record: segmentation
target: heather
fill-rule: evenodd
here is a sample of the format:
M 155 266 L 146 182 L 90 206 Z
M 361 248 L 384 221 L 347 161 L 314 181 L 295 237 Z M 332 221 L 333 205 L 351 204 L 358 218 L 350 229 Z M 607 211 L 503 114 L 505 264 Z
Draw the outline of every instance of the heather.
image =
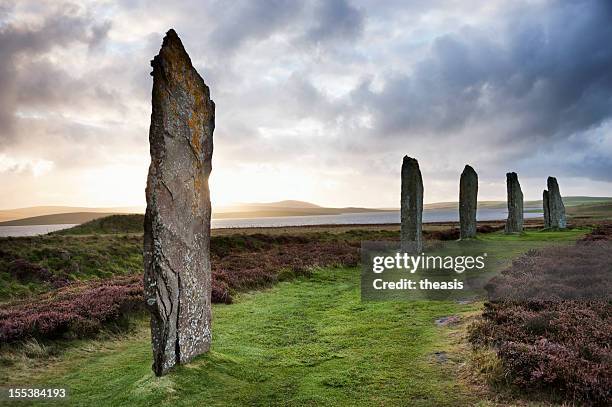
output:
M 287 229 L 257 233 L 224 231 L 211 239 L 211 252 L 213 268 L 214 330 L 212 351 L 160 380 L 151 377 L 150 335 L 146 316 L 140 318 L 142 264 L 129 273 L 100 277 L 80 265 L 78 277 L 56 287 L 47 281 L 50 274 L 42 272 L 40 280 L 32 280 L 30 274 L 38 272 L 42 262 L 28 257 L 36 245 L 25 245 L 26 239 L 13 239 L 10 248 L 0 239 L 0 248 L 31 263 L 23 273 L 11 274 L 4 268 L 0 273 L 16 283 L 45 289 L 35 295 L 25 295 L 1 306 L 11 342 L 0 354 L 0 381 L 2 385 L 26 383 L 69 386 L 73 405 L 112 403 L 119 405 L 175 405 L 177 388 L 187 404 L 197 405 L 219 399 L 230 404 L 276 405 L 282 402 L 300 405 L 346 405 L 357 397 L 370 400 L 371 404 L 473 405 L 483 395 L 458 378 L 458 370 L 467 367 L 463 339 L 465 317 L 480 309 L 480 303 L 467 301 L 361 302 L 359 269 L 334 267 L 342 264 L 355 265 L 361 240 L 397 240 L 397 230 L 350 229 Z M 545 245 L 557 241 L 574 241 L 585 231 L 529 231 L 523 235 L 479 234 L 481 241 L 512 241 L 517 254 L 534 247 L 534 239 Z M 105 245 L 96 245 L 95 235 L 41 237 L 42 242 L 53 250 L 53 240 L 65 250 L 72 244 L 94 252 Z M 98 243 L 109 240 L 117 243 L 134 240 L 129 247 L 138 255 L 142 244 L 138 235 L 100 235 Z M 456 232 L 437 225 L 427 231 L 427 238 L 451 239 Z M 439 327 L 435 321 L 446 318 L 459 322 Z M 62 275 L 61 268 L 46 267 L 50 272 Z M 53 256 L 61 259 L 59 250 Z
M 612 252 L 609 241 L 612 229 L 609 225 L 602 225 L 574 245 L 567 247 L 551 247 L 529 252 L 514 260 L 511 266 L 492 280 L 487 288 L 491 296 L 499 299 L 487 302 L 481 319 L 470 328 L 470 340 L 476 347 L 489 346 L 494 348 L 502 364 L 503 374 L 512 384 L 529 391 L 542 391 L 573 402 L 606 406 L 612 396 L 612 352 L 609 345 L 612 335 L 612 305 L 610 301 L 612 268 Z
M 142 234 L 120 233 L 118 225 L 137 225 L 142 230 L 142 223 L 137 215 L 114 215 L 106 218 L 102 218 L 74 228 L 44 236 L 9 238 L 0 238 L 0 301 L 17 299 L 51 290 L 67 284 L 97 279 L 105 279 L 120 275 L 138 274 L 142 272 Z M 241 257 L 243 253 L 263 252 L 277 247 L 297 244 L 314 245 L 314 256 L 320 257 L 327 253 L 324 264 L 330 264 L 330 256 L 336 255 L 334 245 L 341 247 L 346 244 L 358 245 L 361 240 L 382 240 L 397 239 L 398 233 L 394 231 L 378 230 L 361 230 L 357 229 L 337 233 L 326 232 L 315 232 L 287 234 L 260 233 L 240 234 L 223 234 L 211 237 L 211 257 L 213 261 L 229 256 L 228 260 L 233 264 L 240 260 L 249 268 L 248 254 Z M 458 236 L 458 229 L 425 231 L 425 237 L 429 239 L 452 240 Z M 300 254 L 287 265 L 300 267 Z M 495 227 L 481 226 L 483 233 L 494 231 Z M 272 256 L 266 262 L 278 267 L 276 259 Z M 270 267 L 267 267 L 264 278 L 270 280 Z M 282 256 L 282 249 L 267 253 L 275 253 Z M 317 243 L 326 244 L 325 248 L 315 247 Z M 286 257 L 280 266 L 289 261 Z M 107 223 L 116 227 L 104 227 Z M 338 259 L 342 263 L 342 255 Z M 220 267 L 220 273 L 225 267 Z
M 12 300 L 0 306 L 0 340 L 8 342 L 21 341 L 30 338 L 44 339 L 57 337 L 92 336 L 107 324 L 120 320 L 130 313 L 140 310 L 139 302 L 142 297 L 142 236 L 134 234 L 99 234 L 79 235 L 56 235 L 0 239 L 0 277 L 2 281 L 2 297 Z M 212 289 L 212 302 L 231 304 L 236 293 L 273 285 L 277 282 L 309 275 L 313 267 L 340 266 L 356 266 L 359 260 L 359 248 L 361 240 L 397 240 L 397 232 L 380 230 L 362 230 L 356 229 L 338 233 L 320 232 L 289 234 L 258 233 L 246 234 L 225 234 L 211 237 Z M 458 228 L 426 231 L 425 235 L 427 239 L 452 240 L 458 238 Z M 481 226 L 478 231 L 485 233 L 495 232 L 499 227 Z M 106 310 L 100 314 L 94 308 Z
M 601 240 L 590 241 L 584 240 L 570 247 L 563 245 L 547 247 L 543 249 L 531 250 L 512 261 L 511 267 L 501 272 L 499 276 L 492 278 L 486 286 L 489 299 L 494 300 L 524 301 L 531 300 L 543 301 L 572 300 L 610 300 L 612 293 L 612 242 Z
M 449 241 L 456 240 L 460 238 L 460 229 L 455 227 L 451 228 L 439 230 L 424 231 L 424 237 L 427 239 L 434 240 Z M 498 231 L 503 230 L 503 225 L 482 225 L 477 227 L 477 233 L 482 234 L 492 233 Z
M 457 381 L 453 373 L 453 364 L 436 362 L 433 355 L 440 351 L 450 352 L 450 341 L 444 333 L 448 329 L 438 327 L 433 321 L 447 315 L 464 315 L 477 309 L 475 304 L 462 305 L 446 302 L 395 303 L 391 302 L 361 303 L 359 271 L 354 268 L 314 268 L 309 276 L 279 283 L 267 289 L 236 294 L 233 305 L 213 304 L 213 344 L 210 352 L 175 370 L 163 378 L 154 378 L 151 369 L 151 338 L 146 318 L 137 319 L 130 333 L 108 340 L 71 341 L 71 345 L 46 361 L 19 358 L 15 355 L 0 355 L 0 360 L 11 364 L 0 370 L 0 386 L 28 383 L 46 387 L 66 387 L 70 389 L 69 405 L 82 406 L 110 405 L 117 406 L 354 406 L 356 400 L 364 400 L 361 404 L 372 406 L 409 405 L 463 406 L 476 404 L 478 397 L 468 385 Z
M 140 273 L 142 269 L 142 237 L 135 235 L 105 235 L 71 236 L 49 235 L 43 236 L 12 238 L 0 238 L 0 300 L 15 299 L 47 291 L 68 283 L 96 279 L 105 279 L 120 275 Z
M 140 270 L 129 276 L 118 276 L 107 279 L 94 279 L 64 283 L 65 287 L 3 305 L 0 309 L 0 342 L 12 342 L 32 338 L 42 339 L 71 336 L 87 336 L 97 333 L 106 323 L 118 320 L 129 314 L 142 309 L 142 276 Z M 311 268 L 322 266 L 356 265 L 358 260 L 357 244 L 339 240 L 318 241 L 297 236 L 278 236 L 255 235 L 251 236 L 223 237 L 213 240 L 211 258 L 213 266 L 212 301 L 218 303 L 231 303 L 233 295 L 237 292 L 271 285 L 275 282 L 309 274 Z M 40 266 L 29 265 L 27 270 L 32 271 L 34 276 L 54 276 L 50 271 L 41 272 Z
M 96 333 L 108 322 L 118 322 L 127 315 L 143 309 L 142 286 L 141 278 L 137 276 L 126 276 L 113 279 L 68 286 L 30 299 L 17 302 L 0 308 L 0 342 L 7 343 L 30 338 L 53 339 L 63 337 L 86 337 Z
M 142 235 L 132 234 L 53 235 L 11 238 L 0 238 L 0 301 L 22 298 L 28 295 L 44 292 L 62 285 L 95 279 L 105 279 L 120 275 L 138 274 L 142 272 Z M 330 256 L 334 254 L 333 244 L 356 244 L 361 238 L 380 239 L 388 239 L 394 234 L 382 231 L 367 231 L 363 233 L 312 233 L 296 235 L 250 234 L 237 234 L 213 236 L 211 240 L 211 257 L 214 262 L 227 256 L 229 261 L 234 263 L 240 259 L 231 257 L 245 253 L 259 253 L 281 246 L 315 244 L 321 242 L 328 245 Z M 315 248 L 314 255 L 321 256 L 321 248 Z M 241 260 L 246 261 L 246 255 Z

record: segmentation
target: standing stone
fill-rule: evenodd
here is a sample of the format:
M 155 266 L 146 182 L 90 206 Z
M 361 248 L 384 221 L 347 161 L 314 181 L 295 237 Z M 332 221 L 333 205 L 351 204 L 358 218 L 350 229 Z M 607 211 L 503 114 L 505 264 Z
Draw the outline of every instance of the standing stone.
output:
M 550 216 L 549 198 L 549 194 L 548 190 L 544 190 L 543 193 L 543 206 L 544 222 L 544 226 L 545 228 L 549 228 L 551 227 Z
M 151 327 L 154 362 L 153 369 L 156 375 L 163 375 L 176 364 L 188 362 L 197 355 L 209 350 L 211 342 L 211 270 L 209 249 L 211 207 L 208 180 L 211 169 L 215 107 L 208 88 L 192 65 L 191 61 L 175 31 L 171 29 L 166 35 L 159 53 L 151 63 L 153 68 L 152 111 L 149 137 L 151 158 L 146 189 L 147 208 L 145 218 L 144 249 L 144 293 L 147 307 L 151 314 Z
M 520 184 L 516 173 L 512 172 L 506 174 L 507 182 L 507 194 L 508 216 L 505 228 L 505 233 L 519 233 L 523 231 L 523 196 Z
M 423 199 L 423 191 L 424 193 L 422 178 L 418 162 L 416 159 L 405 156 L 403 159 L 401 174 L 401 248 L 403 252 L 414 253 L 418 253 L 422 251 L 422 221 Z
M 548 195 L 549 221 L 550 225 L 547 227 L 563 229 L 567 227 L 566 220 L 565 208 L 560 193 L 559 187 L 556 178 L 552 177 L 548 177 L 547 181 Z
M 470 166 L 466 165 L 461 175 L 460 180 L 459 207 L 460 229 L 460 235 L 461 239 L 472 238 L 476 236 L 477 227 L 476 224 L 477 200 L 478 188 L 478 176 L 474 169 Z

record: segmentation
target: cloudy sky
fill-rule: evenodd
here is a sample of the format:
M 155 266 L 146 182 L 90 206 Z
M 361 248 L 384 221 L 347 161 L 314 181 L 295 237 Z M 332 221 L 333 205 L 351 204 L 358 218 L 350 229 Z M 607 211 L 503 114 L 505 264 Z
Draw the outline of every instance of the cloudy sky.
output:
M 401 159 L 405 153 L 419 160 L 425 184 L 425 202 L 457 200 L 459 173 L 468 162 L 480 173 L 480 199 L 505 199 L 505 172 L 517 171 L 527 199 L 540 199 L 547 175 L 557 175 L 563 195 L 612 196 L 612 4 L 608 1 L 564 1 L 416 0 L 412 1 L 338 0 L 313 1 L 275 0 L 151 2 L 142 0 L 69 2 L 32 0 L 0 1 L 0 208 L 46 205 L 121 206 L 144 204 L 144 188 L 148 163 L 151 78 L 150 60 L 158 52 L 165 30 L 174 27 L 208 86 L 217 107 L 212 183 L 213 204 L 300 199 L 328 206 L 398 207 Z

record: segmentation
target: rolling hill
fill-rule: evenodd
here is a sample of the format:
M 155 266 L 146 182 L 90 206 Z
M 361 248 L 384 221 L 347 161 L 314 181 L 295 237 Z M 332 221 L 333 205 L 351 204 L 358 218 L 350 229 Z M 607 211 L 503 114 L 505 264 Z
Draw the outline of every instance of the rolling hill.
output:
M 143 213 L 145 208 L 131 207 L 103 208 L 87 208 L 60 206 L 41 206 L 37 207 L 4 210 L 0 210 L 0 226 L 19 226 L 61 224 L 80 224 L 115 214 L 126 214 Z M 289 200 L 275 202 L 263 203 L 245 203 L 214 207 L 212 215 L 213 219 L 257 218 L 268 217 L 302 216 L 323 215 L 334 215 L 348 213 L 357 213 L 391 211 L 398 211 L 398 208 L 378 209 L 373 208 L 351 207 L 334 208 L 321 206 L 303 201 Z M 562 198 L 568 210 L 568 214 L 589 213 L 591 207 L 599 213 L 607 211 L 612 202 L 612 197 L 601 197 L 572 196 Z M 457 210 L 458 202 L 437 202 L 423 205 L 426 211 Z M 479 201 L 478 208 L 503 209 L 506 205 L 506 201 Z M 526 211 L 541 211 L 542 200 L 525 201 L 524 206 Z

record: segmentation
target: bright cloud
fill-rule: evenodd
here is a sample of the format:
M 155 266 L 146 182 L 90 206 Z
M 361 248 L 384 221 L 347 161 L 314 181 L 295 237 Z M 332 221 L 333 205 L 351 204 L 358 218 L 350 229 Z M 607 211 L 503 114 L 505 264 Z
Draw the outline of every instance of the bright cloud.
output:
M 149 61 L 158 51 L 165 30 L 175 28 L 209 87 L 217 108 L 212 182 L 212 198 L 217 203 L 303 199 L 326 205 L 398 206 L 401 157 L 406 154 L 419 158 L 425 179 L 425 201 L 457 200 L 458 176 L 467 162 L 479 172 L 482 199 L 503 199 L 505 171 L 518 171 L 527 198 L 538 198 L 548 175 L 558 176 L 563 194 L 612 195 L 612 49 L 607 45 L 612 37 L 612 5 L 598 0 L 494 2 L 484 0 L 452 1 L 294 0 L 194 1 L 153 2 L 136 0 L 67 2 L 24 0 L 0 4 L 0 174 L 5 192 L 0 198 L 0 208 L 40 204 L 105 205 L 142 205 L 148 160 L 148 134 L 151 82 Z

